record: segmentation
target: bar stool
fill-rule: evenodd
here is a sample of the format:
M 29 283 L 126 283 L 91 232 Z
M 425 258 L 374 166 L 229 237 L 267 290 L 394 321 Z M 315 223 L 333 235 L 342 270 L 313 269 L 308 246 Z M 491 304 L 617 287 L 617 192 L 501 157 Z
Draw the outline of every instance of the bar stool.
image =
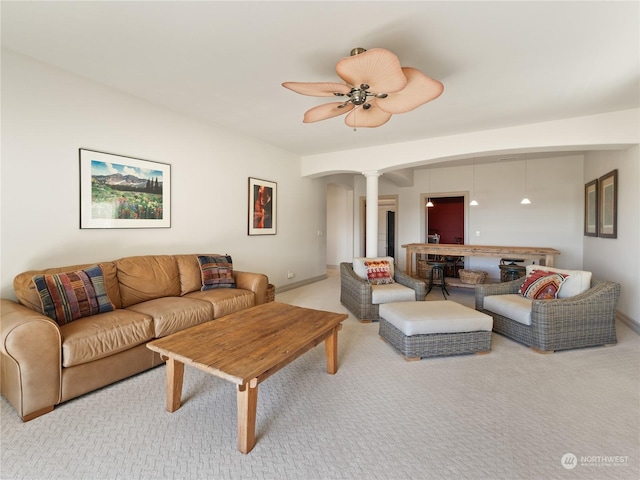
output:
M 440 280 L 440 284 L 438 285 L 441 289 L 446 301 L 446 295 L 450 295 L 446 288 L 445 279 L 445 267 L 450 263 L 446 261 L 430 260 L 426 263 L 431 266 L 430 277 L 430 284 L 428 289 L 427 294 L 428 295 L 432 288 L 434 284 L 434 272 Z
M 507 282 L 515 280 L 522 277 L 526 275 L 526 266 L 517 265 L 516 262 L 524 262 L 524 259 L 518 259 L 504 258 L 500 260 L 500 266 L 499 264 L 501 282 Z

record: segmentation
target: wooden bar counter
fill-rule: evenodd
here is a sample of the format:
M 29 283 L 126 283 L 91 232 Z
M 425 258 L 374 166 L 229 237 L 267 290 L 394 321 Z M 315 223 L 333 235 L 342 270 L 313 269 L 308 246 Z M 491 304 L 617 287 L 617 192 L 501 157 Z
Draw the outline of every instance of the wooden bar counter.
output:
M 554 256 L 561 252 L 553 248 L 537 247 L 495 246 L 449 244 L 416 243 L 401 245 L 401 247 L 406 249 L 406 271 L 408 275 L 413 276 L 413 254 L 426 254 L 456 257 L 491 257 L 540 260 L 544 258 L 544 265 L 549 266 L 554 266 Z

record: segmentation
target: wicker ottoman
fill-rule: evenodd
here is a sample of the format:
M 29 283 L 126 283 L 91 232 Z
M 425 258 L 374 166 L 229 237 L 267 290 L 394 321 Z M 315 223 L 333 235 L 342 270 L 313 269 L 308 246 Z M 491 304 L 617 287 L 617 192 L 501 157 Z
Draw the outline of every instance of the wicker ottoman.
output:
M 493 317 L 451 301 L 426 301 L 424 302 L 399 302 L 380 305 L 379 335 L 403 354 L 407 360 L 416 360 L 427 357 L 481 353 L 490 353 Z

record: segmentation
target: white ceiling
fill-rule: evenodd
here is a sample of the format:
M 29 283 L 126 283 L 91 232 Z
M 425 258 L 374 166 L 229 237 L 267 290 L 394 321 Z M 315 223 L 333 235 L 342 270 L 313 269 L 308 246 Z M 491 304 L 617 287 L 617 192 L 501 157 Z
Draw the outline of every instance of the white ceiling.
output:
M 224 128 L 242 132 L 301 155 L 307 155 L 635 108 L 640 106 L 639 2 L 581 1 L 487 2 L 483 1 L 409 2 L 338 2 L 151 1 L 143 2 L 14 2 L 2 1 L 2 46 L 172 110 Z M 446 85 L 443 96 L 409 113 L 394 116 L 384 127 L 354 131 L 344 124 L 342 116 L 313 124 L 302 124 L 303 111 L 331 99 L 302 96 L 280 87 L 283 81 L 339 81 L 334 64 L 354 47 L 384 47 L 397 54 L 403 66 L 413 66 Z

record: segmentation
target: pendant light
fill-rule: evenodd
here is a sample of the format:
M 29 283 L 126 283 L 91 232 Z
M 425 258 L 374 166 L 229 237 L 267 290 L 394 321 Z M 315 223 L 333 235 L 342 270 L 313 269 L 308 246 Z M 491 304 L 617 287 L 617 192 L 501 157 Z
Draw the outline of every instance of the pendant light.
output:
M 475 201 L 475 157 L 473 160 L 473 177 L 472 196 L 471 194 L 472 199 L 469 204 L 471 206 L 477 206 L 479 205 L 477 201 L 476 199 Z
M 432 170 L 430 167 L 429 172 L 429 194 L 430 196 L 431 191 L 431 184 Z M 435 206 L 428 195 L 428 200 L 426 204 L 426 207 L 430 208 Z
M 527 166 L 528 162 L 526 156 L 525 157 L 525 165 L 524 186 L 524 198 L 519 202 L 523 205 L 527 205 L 532 203 L 531 202 L 528 198 L 527 195 Z

